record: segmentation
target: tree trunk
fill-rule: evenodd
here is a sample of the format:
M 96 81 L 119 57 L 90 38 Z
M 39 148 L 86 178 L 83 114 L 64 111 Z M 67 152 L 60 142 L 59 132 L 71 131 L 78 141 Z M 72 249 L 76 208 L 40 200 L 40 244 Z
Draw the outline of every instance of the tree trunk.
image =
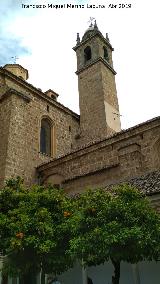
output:
M 19 284 L 35 284 L 36 282 L 36 274 L 34 273 L 28 273 L 26 274 L 21 276 L 19 280 Z
M 8 284 L 8 275 L 2 273 L 2 282 L 0 283 L 4 284 Z
M 45 284 L 45 274 L 42 269 L 41 276 L 41 284 Z
M 114 276 L 112 276 L 112 284 L 119 284 L 120 278 L 120 261 L 115 261 L 115 260 L 111 258 L 112 263 L 114 267 Z

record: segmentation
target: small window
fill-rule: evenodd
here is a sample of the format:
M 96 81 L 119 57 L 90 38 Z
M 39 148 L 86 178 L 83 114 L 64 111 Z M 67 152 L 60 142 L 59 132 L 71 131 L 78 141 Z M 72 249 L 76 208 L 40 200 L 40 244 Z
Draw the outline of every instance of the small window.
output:
M 108 61 L 109 61 L 109 57 L 107 48 L 105 47 L 103 47 L 104 55 L 104 59 Z
M 51 125 L 49 120 L 45 118 L 46 119 L 42 119 L 41 123 L 40 140 L 40 152 L 48 155 L 51 156 Z
M 91 49 L 88 45 L 84 50 L 84 55 L 85 63 L 89 60 L 91 59 Z

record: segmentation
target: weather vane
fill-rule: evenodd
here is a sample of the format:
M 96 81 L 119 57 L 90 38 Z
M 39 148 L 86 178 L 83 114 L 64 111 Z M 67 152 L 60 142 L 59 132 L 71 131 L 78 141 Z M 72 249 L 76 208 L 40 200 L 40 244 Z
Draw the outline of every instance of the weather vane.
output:
M 17 59 L 20 59 L 16 56 L 12 56 L 14 57 L 10 57 L 13 59 L 13 63 L 16 64 L 17 63 Z
M 93 20 L 95 23 L 95 18 L 94 17 L 90 17 L 88 22 L 90 25 L 91 28 L 93 25 Z

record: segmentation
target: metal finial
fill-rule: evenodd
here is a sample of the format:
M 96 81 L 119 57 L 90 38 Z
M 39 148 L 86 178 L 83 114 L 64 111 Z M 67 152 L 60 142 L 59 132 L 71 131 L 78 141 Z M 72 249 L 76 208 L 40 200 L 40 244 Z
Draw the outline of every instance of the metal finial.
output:
M 108 32 L 107 34 L 106 32 L 106 40 L 109 42 Z
M 79 33 L 77 33 L 77 37 L 76 42 L 77 40 L 77 46 L 80 42 L 80 38 Z
M 14 56 L 10 58 L 14 59 L 13 60 L 13 64 L 16 64 L 17 63 L 17 59 L 20 59 L 16 56 Z
M 90 17 L 88 23 L 90 24 L 89 27 L 92 27 L 93 25 L 93 21 L 96 19 L 94 17 Z
M 97 29 L 98 31 L 98 28 L 96 20 L 95 19 L 94 25 L 94 29 Z

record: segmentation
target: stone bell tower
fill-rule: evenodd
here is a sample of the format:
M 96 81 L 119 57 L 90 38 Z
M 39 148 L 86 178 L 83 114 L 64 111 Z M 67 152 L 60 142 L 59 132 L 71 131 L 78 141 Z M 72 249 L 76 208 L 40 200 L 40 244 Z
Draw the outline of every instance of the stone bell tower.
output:
M 80 120 L 81 138 L 86 142 L 90 142 L 97 139 L 109 136 L 112 134 L 121 130 L 119 110 L 116 88 L 115 79 L 116 72 L 113 70 L 112 53 L 113 49 L 106 33 L 106 39 L 99 30 L 96 23 L 91 23 L 89 27 L 84 34 L 81 40 L 80 39 L 79 34 L 77 34 L 77 43 L 73 50 L 76 51 L 77 59 L 77 69 L 76 73 L 78 76 L 79 98 L 80 112 Z

